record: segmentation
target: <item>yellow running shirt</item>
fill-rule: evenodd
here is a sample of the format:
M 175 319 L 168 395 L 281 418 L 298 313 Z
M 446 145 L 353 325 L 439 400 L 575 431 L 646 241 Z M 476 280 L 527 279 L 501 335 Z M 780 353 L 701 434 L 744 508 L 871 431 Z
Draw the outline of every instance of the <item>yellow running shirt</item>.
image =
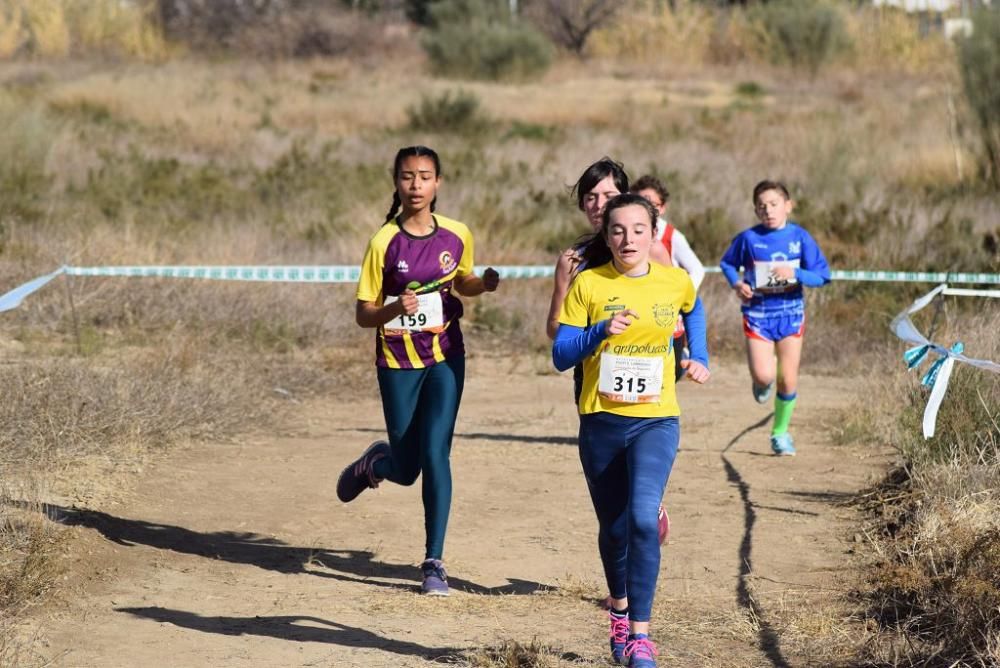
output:
M 630 309 L 639 315 L 624 333 L 605 338 L 594 352 L 583 360 L 584 377 L 579 409 L 580 414 L 604 412 L 633 417 L 662 417 L 679 416 L 680 409 L 676 399 L 672 339 L 679 311 L 691 311 L 696 299 L 695 287 L 686 271 L 675 267 L 667 267 L 651 262 L 649 273 L 640 277 L 630 277 L 622 274 L 610 263 L 583 271 L 576 277 L 562 306 L 559 323 L 583 328 L 612 317 L 616 311 Z

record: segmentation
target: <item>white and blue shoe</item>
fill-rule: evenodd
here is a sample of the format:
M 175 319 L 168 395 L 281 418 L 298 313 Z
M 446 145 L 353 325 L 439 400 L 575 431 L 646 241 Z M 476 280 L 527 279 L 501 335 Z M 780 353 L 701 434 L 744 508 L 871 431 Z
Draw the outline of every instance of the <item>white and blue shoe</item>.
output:
M 780 456 L 794 456 L 796 452 L 791 435 L 787 432 L 782 434 L 774 435 L 770 437 L 771 448 L 775 455 Z

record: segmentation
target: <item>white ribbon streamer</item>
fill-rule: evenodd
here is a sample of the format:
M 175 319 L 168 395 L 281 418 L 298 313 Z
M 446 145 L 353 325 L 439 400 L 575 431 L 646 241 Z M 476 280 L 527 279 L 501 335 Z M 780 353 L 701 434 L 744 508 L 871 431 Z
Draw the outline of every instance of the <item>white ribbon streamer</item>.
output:
M 11 310 L 18 307 L 24 299 L 44 286 L 53 279 L 61 274 L 65 273 L 63 267 L 51 273 L 32 280 L 0 296 L 0 312 Z
M 960 295 L 965 296 L 1000 297 L 1000 291 L 990 290 L 950 289 L 947 284 L 942 284 L 916 300 L 905 310 L 896 316 L 890 324 L 890 328 L 896 336 L 904 341 L 921 346 L 943 358 L 942 363 L 935 373 L 929 373 L 925 378 L 932 389 L 924 412 L 922 428 L 925 439 L 933 436 L 935 432 L 937 414 L 944 397 L 955 361 L 971 365 L 984 370 L 1000 373 L 1000 364 L 987 360 L 975 359 L 932 342 L 923 335 L 913 323 L 910 316 L 925 307 L 938 295 Z M 920 360 L 922 351 L 917 351 L 913 358 Z

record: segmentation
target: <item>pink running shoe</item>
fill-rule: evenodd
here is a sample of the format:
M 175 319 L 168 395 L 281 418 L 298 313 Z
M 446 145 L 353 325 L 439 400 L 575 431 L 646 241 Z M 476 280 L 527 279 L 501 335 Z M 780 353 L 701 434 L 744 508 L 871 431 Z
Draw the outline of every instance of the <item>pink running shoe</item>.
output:
M 658 514 L 658 533 L 660 546 L 669 538 L 670 524 L 669 517 L 664 507 L 660 504 Z
M 610 628 L 610 634 L 609 643 L 613 661 L 619 665 L 625 665 L 627 661 L 625 654 L 626 645 L 630 629 L 628 616 L 617 616 L 609 610 Z
M 654 657 L 659 654 L 655 645 L 645 634 L 637 634 L 628 638 L 624 654 L 629 660 L 628 664 L 629 668 L 656 668 L 657 665 Z

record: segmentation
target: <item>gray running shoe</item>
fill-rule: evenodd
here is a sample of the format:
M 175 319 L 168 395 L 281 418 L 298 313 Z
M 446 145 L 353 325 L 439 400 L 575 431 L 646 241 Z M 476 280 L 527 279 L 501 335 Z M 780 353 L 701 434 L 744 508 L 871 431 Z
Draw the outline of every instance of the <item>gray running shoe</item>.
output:
M 448 596 L 450 592 L 447 580 L 447 575 L 441 561 L 434 559 L 427 559 L 421 565 L 421 569 L 423 578 L 421 586 L 421 593 L 426 595 L 437 596 Z
M 773 382 L 765 386 L 761 386 L 752 381 L 752 392 L 755 400 L 761 404 L 765 403 L 770 397 L 776 383 Z

